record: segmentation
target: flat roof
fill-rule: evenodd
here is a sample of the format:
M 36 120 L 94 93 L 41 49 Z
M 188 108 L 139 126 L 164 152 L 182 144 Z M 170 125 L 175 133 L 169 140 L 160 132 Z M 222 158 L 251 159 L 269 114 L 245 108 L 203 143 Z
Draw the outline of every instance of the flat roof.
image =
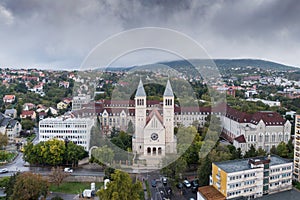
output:
M 256 160 L 262 160 L 262 161 L 267 159 L 267 156 L 263 157 L 258 157 L 242 159 L 237 160 L 233 160 L 221 162 L 213 162 L 214 164 L 226 172 L 229 173 L 241 171 L 250 170 L 251 168 L 248 163 L 249 161 L 249 159 Z M 272 166 L 288 163 L 292 163 L 292 161 L 285 159 L 275 155 L 271 155 L 270 158 L 271 160 L 269 165 Z
M 225 196 L 220 192 L 212 186 L 203 186 L 198 188 L 198 192 L 202 195 L 208 200 L 225 200 Z
M 296 189 L 292 189 L 292 190 L 281 192 L 273 194 L 267 195 L 256 199 L 263 200 L 283 200 L 281 199 L 289 200 L 299 200 L 300 198 L 300 191 Z

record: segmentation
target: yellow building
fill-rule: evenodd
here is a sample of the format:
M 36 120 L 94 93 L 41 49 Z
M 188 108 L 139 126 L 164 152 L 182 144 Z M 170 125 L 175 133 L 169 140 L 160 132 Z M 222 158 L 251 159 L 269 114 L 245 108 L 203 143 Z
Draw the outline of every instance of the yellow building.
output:
M 230 199 L 240 197 L 255 198 L 259 197 L 263 195 L 270 194 L 292 189 L 292 169 L 293 163 L 282 158 L 278 156 L 272 156 L 274 155 L 266 157 L 259 157 L 247 159 L 226 161 L 224 162 L 216 162 L 212 164 L 212 174 L 210 178 L 210 185 L 211 185 L 226 197 L 226 199 Z
M 61 100 L 58 104 L 57 102 L 57 109 L 62 110 L 62 109 L 66 109 L 68 106 L 68 104 L 62 101 Z

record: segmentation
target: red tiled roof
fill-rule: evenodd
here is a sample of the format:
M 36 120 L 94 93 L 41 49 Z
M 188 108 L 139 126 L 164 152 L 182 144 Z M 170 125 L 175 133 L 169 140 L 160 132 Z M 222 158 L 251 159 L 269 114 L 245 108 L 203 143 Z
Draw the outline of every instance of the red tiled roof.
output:
M 233 140 L 235 140 L 239 143 L 246 143 L 246 141 L 244 135 L 241 135 L 237 137 Z
M 22 111 L 21 115 L 24 116 L 30 116 L 34 114 L 34 111 L 30 110 L 26 111 Z

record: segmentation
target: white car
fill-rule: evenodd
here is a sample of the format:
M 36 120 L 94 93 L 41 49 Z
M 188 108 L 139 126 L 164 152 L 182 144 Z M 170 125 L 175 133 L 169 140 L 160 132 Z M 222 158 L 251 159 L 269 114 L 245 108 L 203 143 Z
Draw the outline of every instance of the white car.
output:
M 190 182 L 188 180 L 184 180 L 183 183 L 184 184 L 186 188 L 190 188 L 191 186 Z
M 8 171 L 8 169 L 6 168 L 2 168 L 4 169 L 0 169 L 0 173 L 7 173 Z
M 71 173 L 73 172 L 73 169 L 69 168 L 64 168 L 64 172 Z

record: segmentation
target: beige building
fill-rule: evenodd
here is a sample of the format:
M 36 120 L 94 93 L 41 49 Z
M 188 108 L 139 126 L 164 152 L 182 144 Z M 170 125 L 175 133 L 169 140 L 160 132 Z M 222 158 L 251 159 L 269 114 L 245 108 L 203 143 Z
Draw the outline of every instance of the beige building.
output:
M 166 154 L 171 154 L 176 153 L 176 146 L 177 142 L 176 137 L 174 134 L 174 97 L 172 88 L 169 80 L 168 80 L 163 97 L 162 114 L 157 108 L 153 108 L 147 116 L 146 95 L 142 81 L 140 80 L 135 97 L 135 133 L 132 142 L 133 152 L 138 154 L 145 158 L 152 156 L 163 156 Z

